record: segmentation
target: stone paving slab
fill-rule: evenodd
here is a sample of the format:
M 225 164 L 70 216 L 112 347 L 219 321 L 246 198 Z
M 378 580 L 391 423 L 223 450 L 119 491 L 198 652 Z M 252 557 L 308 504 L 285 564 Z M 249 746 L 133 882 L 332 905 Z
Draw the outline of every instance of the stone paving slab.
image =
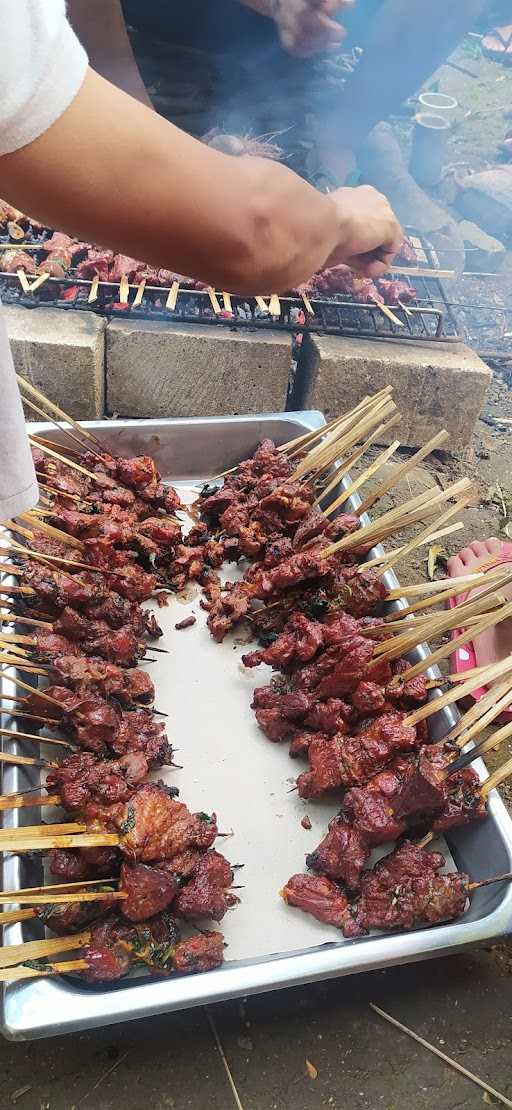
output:
M 274 331 L 262 332 L 242 329 L 235 331 L 223 327 L 190 325 L 171 326 L 159 322 L 115 320 L 107 326 L 106 336 L 107 384 L 107 407 L 109 412 L 132 417 L 180 417 L 251 413 L 283 410 L 286 403 L 291 357 L 291 336 Z
M 33 384 L 77 419 L 91 419 L 103 416 L 105 395 L 104 386 L 105 320 L 89 312 L 66 312 L 56 309 L 38 307 L 34 309 L 4 306 L 4 312 L 16 369 L 30 380 Z M 42 419 L 28 409 L 27 418 L 33 420 Z
M 400 342 L 309 335 L 305 338 L 301 362 L 300 396 L 296 398 L 296 407 L 320 409 L 329 419 L 351 408 L 367 393 L 374 393 L 388 384 L 394 385 L 394 398 L 403 419 L 388 435 L 387 442 L 396 437 L 403 445 L 419 446 L 443 427 L 450 433 L 450 446 L 452 450 L 460 449 L 469 443 L 477 419 L 482 408 L 491 376 L 490 370 L 475 353 L 463 344 Z

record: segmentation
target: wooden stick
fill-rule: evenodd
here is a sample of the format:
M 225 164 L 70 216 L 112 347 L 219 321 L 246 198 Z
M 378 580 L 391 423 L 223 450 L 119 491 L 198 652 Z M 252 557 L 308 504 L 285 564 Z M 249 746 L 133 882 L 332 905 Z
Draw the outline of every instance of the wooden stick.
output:
M 126 892 L 115 890 L 110 892 L 106 891 L 98 891 L 90 892 L 86 891 L 66 894 L 67 893 L 55 895 L 49 892 L 47 887 L 46 893 L 39 895 L 17 896 L 14 900 L 20 905 L 54 905 L 83 903 L 101 901 L 120 901 L 125 900 L 128 896 Z M 0 892 L 0 905 L 11 901 L 11 898 L 8 899 Z
M 168 295 L 165 307 L 173 311 L 175 310 L 180 287 L 179 282 L 175 280 L 173 282 Z
M 322 500 L 324 500 L 348 473 L 355 466 L 370 447 L 382 436 L 386 434 L 394 426 L 401 420 L 399 414 L 395 414 L 389 421 L 380 424 L 365 441 L 362 445 L 356 447 L 355 451 L 346 460 L 342 465 L 336 467 L 334 475 L 330 480 L 314 503 L 315 506 L 319 505 Z M 345 498 L 348 495 L 343 491 Z M 331 504 L 328 508 L 332 508 Z
M 314 472 L 318 473 L 330 466 L 358 442 L 362 442 L 370 429 L 377 426 L 384 420 L 389 418 L 396 413 L 396 405 L 386 396 L 380 400 L 372 409 L 350 419 L 348 423 L 344 422 L 335 427 L 324 439 L 320 444 L 311 451 L 298 463 L 289 480 L 296 481 Z
M 70 742 L 62 739 L 56 739 L 33 734 L 0 728 L 0 736 L 5 736 L 10 737 L 14 740 L 28 740 L 58 746 L 62 746 L 72 751 L 78 751 L 77 747 Z
M 27 795 L 20 794 L 18 795 L 0 795 L 0 812 L 24 808 L 30 808 L 40 806 L 59 806 L 62 798 L 58 795 L 45 795 L 41 794 Z
M 73 560 L 66 559 L 62 557 L 30 550 L 18 544 L 14 540 L 11 543 L 0 546 L 0 552 L 6 551 L 28 555 L 30 561 L 37 560 L 41 560 L 45 565 L 50 563 L 49 569 L 55 569 L 51 567 L 51 563 L 60 564 L 56 569 L 60 569 L 61 564 L 67 567 L 68 566 L 104 574 L 115 574 L 115 569 L 109 570 Z
M 483 784 L 481 788 L 481 793 L 484 798 L 488 797 L 489 793 L 501 785 L 512 773 L 512 758 L 511 758 L 490 776 Z
M 463 748 L 471 739 L 498 716 L 503 709 L 507 707 L 507 699 L 509 695 L 510 685 L 508 678 L 501 682 L 495 683 L 484 696 L 474 703 L 455 724 L 444 739 L 448 742 L 456 741 L 459 747 Z
M 390 321 L 401 328 L 405 326 L 403 322 L 392 311 L 390 307 L 383 302 L 377 300 L 374 296 L 370 296 L 370 299 L 377 309 L 381 311 Z
M 135 297 L 133 301 L 132 308 L 139 307 L 142 301 L 144 294 L 146 284 L 146 280 L 147 279 L 143 278 L 138 285 Z
M 474 638 L 482 632 L 512 615 L 512 603 L 484 618 L 471 631 L 463 632 L 448 643 L 428 655 L 426 659 L 412 666 L 407 672 L 408 680 L 437 664 L 441 660 L 454 653 L 456 647 Z M 391 686 L 396 685 L 398 679 L 394 678 L 391 682 Z
M 449 437 L 447 431 L 442 430 L 400 466 L 396 470 L 394 474 L 385 479 L 363 502 L 357 510 L 359 516 L 366 512 L 392 488 L 413 469 L 417 466 L 432 452 L 447 443 Z
M 506 1106 L 512 1109 L 512 1101 L 502 1094 L 489 1084 L 467 1069 L 422 1037 L 371 1002 L 370 1008 L 381 1017 L 438 1057 L 446 1064 L 464 1076 Z
M 370 543 L 374 546 L 393 531 L 398 531 L 411 524 L 435 514 L 439 504 L 469 492 L 472 488 L 471 482 L 467 479 L 462 479 L 433 495 L 431 490 L 407 501 L 397 508 L 385 514 L 376 521 L 362 527 L 323 550 L 321 554 L 324 558 L 343 549 Z
M 0 652 L 0 665 L 4 665 L 11 668 L 15 667 L 20 671 L 28 675 L 47 677 L 48 671 L 40 667 L 34 666 L 30 663 L 25 662 L 19 657 Z M 38 691 L 37 686 L 33 688 L 33 692 Z M 9 681 L 15 682 L 14 678 L 9 678 Z M 6 674 L 3 670 L 0 673 Z
M 13 755 L 4 752 L 0 752 L 0 763 L 4 763 L 12 765 L 16 765 L 40 767 L 56 767 L 58 764 L 42 759 L 38 759 L 31 757 L 27 757 L 19 755 Z
M 37 694 L 38 698 L 41 698 L 54 706 L 57 706 L 62 714 L 62 705 L 58 701 L 37 688 L 27 684 L 18 678 L 9 679 L 13 684 L 13 685 L 22 689 L 29 693 L 31 695 Z
M 388 562 L 396 557 L 396 561 L 405 554 L 407 545 L 403 545 L 398 548 L 392 549 L 364 563 L 364 570 L 372 569 L 380 566 L 382 569 L 381 573 L 386 572 Z M 450 526 L 431 533 L 428 537 L 421 542 L 418 546 L 424 546 L 432 543 L 440 539 L 453 534 L 458 531 L 464 530 L 465 526 L 463 522 L 459 521 Z M 437 602 L 433 601 L 430 603 L 434 604 Z
M 22 910 L 6 911 L 0 914 L 0 928 L 15 924 L 20 923 L 28 919 L 33 919 L 37 917 L 36 911 L 33 909 Z
M 24 839 L 29 838 L 35 840 L 41 838 L 45 839 L 50 836 L 63 834 L 67 835 L 86 832 L 86 827 L 83 823 L 71 822 L 63 822 L 46 825 L 41 824 L 0 829 L 0 844 L 10 843 L 12 839 L 18 837 L 20 832 Z
M 90 930 L 72 936 L 68 936 L 47 940 L 28 942 L 17 945 L 4 946 L 0 951 L 0 968 L 7 968 L 29 960 L 36 960 L 42 957 L 80 948 L 89 943 L 91 937 Z
M 13 594 L 17 595 L 19 594 L 27 596 L 36 596 L 36 591 L 30 587 L 22 586 L 0 586 L 0 594 L 8 595 Z
M 406 607 L 397 612 L 389 614 L 383 619 L 385 623 L 398 618 L 396 617 L 406 617 L 411 614 L 421 611 L 433 605 L 442 604 L 451 597 L 457 596 L 460 592 L 460 586 L 456 583 L 443 591 L 439 591 L 424 599 L 412 605 Z M 501 589 L 512 580 L 512 572 L 508 575 L 495 578 L 489 586 L 489 579 L 487 574 L 475 575 L 475 582 L 472 589 L 476 589 L 481 585 L 493 589 Z
M 49 622 L 44 621 L 34 618 L 20 616 L 17 612 L 7 608 L 1 601 L 0 603 L 0 623 L 12 624 L 16 623 L 30 626 L 41 627 L 49 629 L 53 629 L 53 625 Z
M 512 736 L 512 723 L 508 723 L 495 731 L 488 737 L 475 746 L 468 754 L 468 762 L 472 762 L 473 759 L 480 758 L 489 751 L 498 747 Z M 494 707 L 495 711 L 491 720 L 496 718 L 499 714 L 501 710 Z M 512 694 L 509 690 L 507 706 L 512 699 Z M 464 740 L 464 745 L 469 741 Z M 505 700 L 501 698 L 501 703 Z M 486 714 L 486 719 L 489 715 L 490 714 Z
M 41 722 L 41 726 L 54 726 L 60 724 L 60 720 L 44 717 L 46 716 L 29 713 L 23 710 L 11 708 L 0 708 L 0 715 L 24 719 L 35 720 Z
M 224 310 L 229 313 L 233 314 L 233 311 L 231 298 L 231 294 L 223 290 L 222 294 Z
M 83 553 L 84 549 L 84 545 L 80 540 L 57 528 L 46 523 L 38 518 L 34 518 L 29 512 L 20 515 L 21 519 L 30 523 L 38 530 L 43 532 L 65 544 L 75 547 Z
M 498 882 L 512 880 L 512 872 L 506 872 L 489 878 L 468 883 L 466 889 L 470 892 Z
M 65 427 L 50 415 L 27 396 L 23 396 L 23 404 L 51 423 L 72 442 L 80 447 L 80 454 L 85 448 L 89 449 L 87 442 L 80 438 L 74 433 Z M 37 437 L 38 444 L 40 442 L 39 437 Z
M 398 587 L 388 593 L 386 600 L 399 600 L 412 596 L 420 596 L 443 592 L 448 588 L 446 583 L 452 580 L 445 578 L 438 581 L 420 583 Z M 483 575 L 479 572 L 457 578 L 456 582 L 459 588 L 467 586 L 473 588 L 474 584 L 478 584 L 481 580 Z M 493 576 L 497 578 L 501 572 L 495 571 L 485 572 L 486 581 L 494 580 Z M 366 568 L 368 564 L 366 562 L 362 565 Z
M 68 457 L 62 455 L 39 442 L 35 445 L 44 453 L 66 465 L 70 468 L 75 470 L 87 477 L 94 482 L 98 482 L 98 475 L 95 475 L 94 472 L 88 470 Z M 115 484 L 112 479 L 109 479 L 107 475 L 102 475 L 101 480 L 103 485 L 113 487 Z M 29 441 L 33 442 L 33 437 L 29 435 Z
M 372 478 L 374 474 L 383 467 L 396 452 L 400 446 L 400 440 L 395 440 L 382 452 L 377 457 L 347 488 L 341 492 L 339 496 L 325 509 L 325 515 L 330 516 L 354 494 L 364 483 Z
M 23 837 L 23 829 L 18 829 L 19 838 L 4 842 L 0 842 L 0 851 L 7 851 L 13 853 L 33 851 L 48 851 L 54 848 L 83 848 L 115 846 L 119 846 L 119 836 L 112 834 L 89 834 L 85 833 L 66 835 L 56 835 L 41 837 Z
M 433 536 L 431 522 L 408 543 L 403 546 L 399 551 L 392 554 L 385 562 L 382 573 L 388 570 L 395 565 L 399 561 L 409 555 L 420 546 L 431 543 Z M 455 515 L 459 514 L 468 504 L 474 495 L 470 491 L 466 496 L 459 498 L 454 504 L 438 517 L 435 525 L 438 530 L 435 534 L 444 533 L 444 525 Z M 456 524 L 456 530 L 460 529 L 461 521 Z M 442 526 L 440 530 L 437 526 Z
M 446 706 L 471 693 L 474 688 L 474 679 L 471 679 L 438 697 L 433 699 L 410 714 L 404 719 L 403 723 L 412 727 Z M 512 671 L 512 656 L 500 662 L 489 666 L 481 677 L 481 681 L 486 684 L 506 673 Z
M 52 412 L 67 423 L 68 423 L 82 436 L 91 441 L 102 451 L 103 449 L 101 442 L 94 434 L 77 422 L 56 404 L 48 399 L 45 395 L 19 374 L 16 375 L 18 384 L 21 390 L 42 403 L 46 407 L 48 411 Z
M 280 317 L 281 313 L 281 304 L 278 295 L 274 293 L 270 295 L 269 306 L 269 310 L 270 314 L 274 317 Z
M 419 620 L 413 620 L 405 632 L 396 636 L 391 640 L 383 641 L 375 647 L 374 655 L 381 657 L 399 658 L 401 654 L 405 654 L 420 643 L 427 639 L 435 638 L 454 628 L 460 627 L 460 614 L 456 608 L 452 610 L 434 614 Z M 495 607 L 502 605 L 501 597 L 492 595 L 487 599 L 483 599 L 480 604 L 468 603 L 465 616 L 465 624 L 467 629 L 471 618 L 473 628 L 477 628 L 478 622 L 474 623 L 473 618 L 478 617 L 491 610 L 491 616 L 499 614 L 502 610 Z
M 21 966 L 0 970 L 0 982 L 16 982 L 28 979 L 46 977 L 56 974 L 68 974 L 75 971 L 87 970 L 90 966 L 86 960 L 82 959 L 59 962 L 49 962 L 41 970 L 29 967 Z
M 89 304 L 93 303 L 97 300 L 98 296 L 99 281 L 99 277 L 97 274 L 92 280 L 88 298 L 88 302 Z
M 120 881 L 116 878 L 99 879 L 92 879 L 68 883 L 46 884 L 47 885 L 15 889 L 6 891 L 1 891 L 3 902 L 10 904 L 15 902 L 20 895 L 42 895 L 53 892 L 62 893 L 81 889 L 92 886 L 95 887 L 116 884 Z
M 207 291 L 211 304 L 213 310 L 216 315 L 220 315 L 221 311 L 221 307 L 213 287 L 208 287 Z

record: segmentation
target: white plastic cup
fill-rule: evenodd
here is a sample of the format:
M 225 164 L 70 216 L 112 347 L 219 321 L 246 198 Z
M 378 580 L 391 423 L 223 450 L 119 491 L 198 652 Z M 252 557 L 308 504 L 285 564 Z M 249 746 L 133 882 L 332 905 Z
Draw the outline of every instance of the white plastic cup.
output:
M 458 101 L 453 97 L 446 93 L 422 93 L 419 97 L 419 102 L 423 108 L 436 113 L 441 112 L 452 113 L 458 106 Z
M 447 142 L 451 129 L 450 121 L 445 116 L 435 114 L 431 112 L 422 112 L 415 115 L 415 124 L 410 162 L 410 172 L 419 185 L 426 187 L 437 185 L 441 178 L 446 159 Z

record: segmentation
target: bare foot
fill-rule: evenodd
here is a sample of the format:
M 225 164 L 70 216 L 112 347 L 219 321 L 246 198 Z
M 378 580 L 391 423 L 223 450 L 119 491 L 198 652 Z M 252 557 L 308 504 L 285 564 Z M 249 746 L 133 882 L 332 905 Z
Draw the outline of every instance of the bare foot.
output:
M 512 25 L 497 28 L 485 35 L 481 42 L 481 46 L 484 53 L 493 60 L 501 61 L 508 65 L 512 64 Z
M 498 565 L 503 552 L 503 544 L 499 539 L 492 537 L 485 541 L 476 541 L 448 560 L 448 572 L 450 577 L 454 578 L 478 572 L 488 566 L 490 560 L 497 560 Z M 512 653 L 512 620 L 508 619 L 479 635 L 473 642 L 477 665 L 483 666 L 500 661 Z M 461 594 L 457 599 L 457 604 L 479 594 L 479 589 L 469 593 Z M 507 600 L 512 600 L 512 584 L 502 588 Z

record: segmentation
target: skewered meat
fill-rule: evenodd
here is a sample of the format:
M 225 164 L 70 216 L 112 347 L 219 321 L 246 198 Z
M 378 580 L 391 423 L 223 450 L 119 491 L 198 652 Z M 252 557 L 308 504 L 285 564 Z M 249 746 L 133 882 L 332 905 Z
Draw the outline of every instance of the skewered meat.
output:
M 36 272 L 36 264 L 34 260 L 28 253 L 21 250 L 14 249 L 10 250 L 2 251 L 1 267 L 4 272 L 9 273 L 16 273 L 20 270 L 27 274 L 34 275 Z
M 105 631 L 97 631 L 86 639 L 81 640 L 80 644 L 64 636 L 44 630 L 37 630 L 34 634 L 34 656 L 42 661 L 51 661 L 62 655 L 73 655 L 77 656 L 83 653 L 94 656 L 99 655 L 107 660 L 132 669 L 145 652 L 144 647 L 130 629 L 110 630 L 107 625 Z
M 98 760 L 92 752 L 79 752 L 68 757 L 56 768 L 52 768 L 48 774 L 46 784 L 48 791 L 56 790 L 60 794 L 61 804 L 67 811 L 80 810 L 93 801 L 103 804 L 110 804 L 127 801 L 132 795 L 135 787 L 143 781 L 149 769 L 147 760 L 141 752 L 131 752 L 119 759 L 110 761 Z
M 210 848 L 217 835 L 216 816 L 203 813 L 191 814 L 184 804 L 176 801 L 164 787 L 152 783 L 145 784 L 136 790 L 129 802 L 122 806 L 113 807 L 110 813 L 108 807 L 96 807 L 95 820 L 108 829 L 118 830 L 120 834 L 120 849 L 129 860 L 144 862 L 169 859 L 189 848 Z
M 224 939 L 221 933 L 213 931 L 206 931 L 179 942 L 176 946 L 173 957 L 173 966 L 175 971 L 185 973 L 196 973 L 211 970 L 221 965 L 224 958 Z
M 154 685 L 149 675 L 143 670 L 132 668 L 121 668 L 110 662 L 94 657 L 89 658 L 61 655 L 53 660 L 52 667 L 60 679 L 64 681 L 77 693 L 81 695 L 95 694 L 114 697 L 128 708 L 136 704 L 150 704 L 154 699 Z
M 116 254 L 113 259 L 109 272 L 109 281 L 119 283 L 124 276 L 130 281 L 142 264 L 141 262 L 122 254 Z
M 180 885 L 179 879 L 167 870 L 141 863 L 128 864 L 124 861 L 121 867 L 119 889 L 126 893 L 127 897 L 121 906 L 122 915 L 133 922 L 144 921 L 167 908 L 175 898 Z
M 456 919 L 464 914 L 467 898 L 468 876 L 461 872 L 439 874 L 446 863 L 442 854 L 423 850 L 409 842 L 404 842 L 399 848 L 379 861 L 373 869 L 363 874 L 361 896 L 356 906 L 357 920 L 364 929 L 411 929 L 421 925 L 431 925 Z
M 329 740 L 315 738 L 309 746 L 308 755 L 311 769 L 298 777 L 297 784 L 300 796 L 304 798 L 318 797 L 327 792 L 367 782 L 371 776 L 384 769 L 398 753 L 412 751 L 418 746 L 416 730 L 403 724 L 401 715 L 396 712 L 382 715 L 354 737 L 338 735 Z
M 306 856 L 307 867 L 321 875 L 345 884 L 350 890 L 359 890 L 362 870 L 370 855 L 369 844 L 359 829 L 349 823 L 343 815 L 337 815 L 329 822 L 328 831 L 316 850 Z
M 339 887 L 328 878 L 303 874 L 295 874 L 290 878 L 280 893 L 287 904 L 298 908 L 311 915 L 324 924 L 332 925 L 341 930 L 347 935 L 361 935 L 361 931 L 353 919 L 350 905 L 346 896 Z
M 210 849 L 201 856 L 194 874 L 190 880 L 179 892 L 174 902 L 173 911 L 178 917 L 190 920 L 200 917 L 206 917 L 219 922 L 227 911 L 237 903 L 237 897 L 228 890 L 233 881 L 233 873 L 227 860 L 220 853 Z
M 75 849 L 55 849 L 50 852 L 50 873 L 64 882 L 80 881 L 92 878 L 110 878 L 115 876 L 119 870 L 122 856 L 115 848 L 107 847 L 103 848 Z
M 89 280 L 93 280 L 97 276 L 102 281 L 109 281 L 109 267 L 112 262 L 114 255 L 112 250 L 108 250 L 92 248 L 88 253 L 86 258 L 77 265 L 76 272 L 77 277 Z
M 172 962 L 179 936 L 179 932 L 173 919 L 165 914 L 160 914 L 149 921 L 136 925 L 126 923 L 115 914 L 92 926 L 90 943 L 84 946 L 82 955 L 89 965 L 88 970 L 80 974 L 89 982 L 102 982 L 115 981 L 123 977 L 135 963 L 143 963 L 162 973 Z

